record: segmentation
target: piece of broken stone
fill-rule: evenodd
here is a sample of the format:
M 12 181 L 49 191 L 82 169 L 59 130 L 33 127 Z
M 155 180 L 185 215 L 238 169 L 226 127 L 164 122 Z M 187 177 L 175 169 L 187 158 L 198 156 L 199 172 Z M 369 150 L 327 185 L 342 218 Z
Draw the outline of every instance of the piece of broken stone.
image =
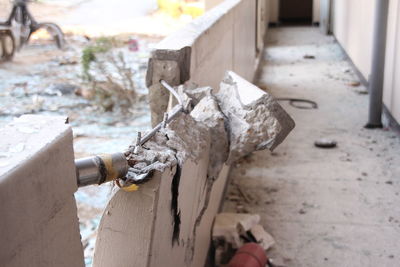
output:
M 268 233 L 265 230 L 261 225 L 257 224 L 250 229 L 250 231 L 256 240 L 264 249 L 265 250 L 267 250 L 275 244 L 275 241 L 273 237 Z
M 222 238 L 228 243 L 232 244 L 232 247 L 236 249 L 243 245 L 243 242 L 240 237 L 241 234 L 244 234 L 258 224 L 260 220 L 260 216 L 257 214 L 250 214 L 228 213 L 219 213 L 215 218 L 212 234 L 214 240 Z
M 180 165 L 183 165 L 186 159 L 190 159 L 197 163 L 200 157 L 202 152 L 206 150 L 207 147 L 210 143 L 210 132 L 207 126 L 201 122 L 197 121 L 189 114 L 181 113 L 173 120 L 168 124 L 167 129 L 170 129 L 172 131 L 167 131 L 168 139 L 166 145 L 176 151 L 176 155 Z
M 227 122 L 230 142 L 230 150 L 227 164 L 230 164 L 247 155 L 257 150 L 267 149 L 273 150 L 284 140 L 295 125 L 293 120 L 273 97 L 231 71 L 228 71 L 220 85 L 220 89 L 216 96 L 221 110 L 227 118 Z
M 188 84 L 190 85 L 185 85 L 183 88 L 183 93 L 187 94 L 186 95 L 192 99 L 192 103 L 194 106 L 198 104 L 204 97 L 209 96 L 212 94 L 213 89 L 210 87 L 198 87 L 194 84 Z
M 222 168 L 228 157 L 229 151 L 229 147 L 228 134 L 225 128 L 225 120 L 224 116 L 220 110 L 217 101 L 215 97 L 211 95 L 209 90 L 206 96 L 201 99 L 191 112 L 191 116 L 197 121 L 201 122 L 209 128 L 211 137 L 210 152 L 210 157 L 207 175 L 214 180 L 217 178 Z

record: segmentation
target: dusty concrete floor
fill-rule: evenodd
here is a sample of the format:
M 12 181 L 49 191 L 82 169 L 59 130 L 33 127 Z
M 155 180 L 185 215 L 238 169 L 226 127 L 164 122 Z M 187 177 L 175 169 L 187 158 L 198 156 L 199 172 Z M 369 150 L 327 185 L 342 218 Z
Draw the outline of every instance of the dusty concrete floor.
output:
M 316 28 L 299 28 L 273 28 L 269 32 L 268 45 L 264 52 L 265 63 L 258 83 L 277 97 L 287 97 L 304 98 L 316 101 L 320 108 L 312 110 L 297 109 L 284 102 L 281 103 L 298 124 L 286 141 L 272 153 L 265 151 L 255 153 L 236 165 L 232 171 L 232 181 L 224 207 L 226 211 L 258 213 L 266 230 L 274 236 L 276 244 L 268 255 L 288 266 L 400 266 L 400 137 L 392 129 L 368 130 L 363 128 L 367 118 L 368 100 L 364 87 L 351 85 L 358 80 L 341 50 L 332 37 L 322 36 Z M 339 144 L 336 149 L 322 149 L 314 147 L 313 142 L 320 137 L 334 138 Z M 303 55 L 313 55 L 316 59 L 305 59 Z

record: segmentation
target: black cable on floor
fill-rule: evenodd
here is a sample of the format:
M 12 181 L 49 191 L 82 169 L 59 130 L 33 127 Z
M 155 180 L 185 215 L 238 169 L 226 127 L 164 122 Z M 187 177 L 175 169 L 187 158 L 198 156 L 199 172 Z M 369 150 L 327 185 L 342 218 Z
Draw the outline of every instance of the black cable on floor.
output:
M 318 104 L 315 102 L 311 100 L 295 98 L 276 98 L 277 101 L 289 101 L 289 104 L 294 107 L 300 109 L 318 109 Z M 296 104 L 297 103 L 306 103 L 311 105 L 309 106 L 304 106 Z

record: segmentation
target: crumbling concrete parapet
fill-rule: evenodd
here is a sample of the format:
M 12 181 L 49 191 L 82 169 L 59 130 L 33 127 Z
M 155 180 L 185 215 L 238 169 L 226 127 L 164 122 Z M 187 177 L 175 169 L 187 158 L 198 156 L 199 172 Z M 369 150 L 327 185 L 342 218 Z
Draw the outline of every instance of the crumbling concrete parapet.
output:
M 100 266 L 121 265 L 139 262 L 134 266 L 204 266 L 204 260 L 207 254 L 210 241 L 210 233 L 214 218 L 218 211 L 226 183 L 229 169 L 225 163 L 231 163 L 258 149 L 267 148 L 272 149 L 278 145 L 294 126 L 294 122 L 270 96 L 233 73 L 228 71 L 226 79 L 221 84 L 220 94 L 214 95 L 210 87 L 196 88 L 196 86 L 180 86 L 178 91 L 184 103 L 191 100 L 192 106 L 184 111 L 167 124 L 163 123 L 160 131 L 140 148 L 138 153 L 131 149 L 132 153 L 127 158 L 132 169 L 144 170 L 152 175 L 146 176 L 151 179 L 133 194 L 118 190 L 114 196 L 122 199 L 108 206 L 101 224 L 96 246 L 96 253 L 101 260 L 94 260 Z M 111 260 L 104 257 L 112 247 L 109 240 L 121 247 L 121 257 L 116 257 Z M 256 228 L 252 234 L 266 245 L 271 243 L 264 232 Z M 150 88 L 155 87 L 160 76 L 167 77 L 161 69 Z M 168 61 L 169 66 L 179 69 L 175 61 Z M 171 78 L 178 80 L 171 69 Z M 159 67 L 167 61 L 158 61 Z M 126 210 L 130 210 L 132 215 L 126 215 Z M 245 231 L 254 229 L 246 226 Z M 147 259 L 141 255 L 151 255 Z M 236 235 L 235 240 L 241 242 Z
M 286 137 L 295 125 L 293 120 L 273 97 L 231 71 L 228 71 L 220 86 L 220 90 L 216 95 L 220 107 L 222 111 L 228 119 L 228 125 L 230 144 L 230 151 L 227 164 L 230 164 L 252 152 L 257 150 L 268 149 L 272 150 L 278 146 Z

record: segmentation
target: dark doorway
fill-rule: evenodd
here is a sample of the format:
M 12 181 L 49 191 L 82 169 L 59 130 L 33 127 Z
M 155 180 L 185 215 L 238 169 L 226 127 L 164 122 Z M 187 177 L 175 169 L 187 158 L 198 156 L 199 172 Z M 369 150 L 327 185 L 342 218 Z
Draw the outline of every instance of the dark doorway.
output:
M 280 11 L 279 18 L 281 23 L 286 24 L 312 24 L 313 8 L 313 0 L 280 0 Z

